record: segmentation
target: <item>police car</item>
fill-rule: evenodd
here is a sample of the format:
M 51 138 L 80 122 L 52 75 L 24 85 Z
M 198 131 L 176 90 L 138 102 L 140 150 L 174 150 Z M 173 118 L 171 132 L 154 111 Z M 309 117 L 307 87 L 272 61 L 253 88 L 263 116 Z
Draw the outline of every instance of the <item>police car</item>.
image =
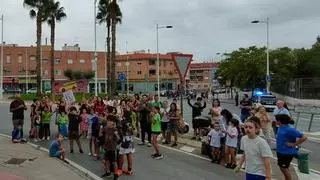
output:
M 264 106 L 266 110 L 270 112 L 274 110 L 276 108 L 276 104 L 277 100 L 276 96 L 272 95 L 271 93 L 267 92 L 263 89 L 259 89 L 257 88 L 252 91 L 252 98 L 253 106 L 256 107 L 260 105 Z

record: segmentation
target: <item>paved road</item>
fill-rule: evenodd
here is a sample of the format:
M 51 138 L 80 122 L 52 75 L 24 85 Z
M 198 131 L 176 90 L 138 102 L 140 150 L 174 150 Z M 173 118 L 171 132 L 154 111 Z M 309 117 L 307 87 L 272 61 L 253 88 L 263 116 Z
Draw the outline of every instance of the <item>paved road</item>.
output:
M 145 146 L 143 147 L 136 145 L 136 152 L 134 155 L 134 167 L 135 175 L 132 177 L 123 176 L 119 179 L 135 179 L 139 180 L 144 179 L 163 180 L 170 179 L 178 179 L 195 180 L 193 179 L 204 180 L 215 178 L 223 180 L 232 179 L 243 179 L 243 174 L 241 173 L 236 174 L 231 170 L 218 165 L 212 164 L 206 160 L 185 154 L 180 151 L 169 148 L 162 148 L 164 159 L 160 160 L 155 160 L 150 157 L 151 153 L 153 153 L 153 149 Z M 85 154 L 79 154 L 75 147 L 75 154 L 67 154 L 68 158 L 99 176 L 103 174 L 103 170 L 101 161 L 97 161 Z M 8 104 L 0 104 L 0 114 L 1 120 L 0 129 L 0 133 L 10 134 L 12 128 L 11 119 L 11 114 L 8 113 Z M 88 153 L 88 142 L 85 138 L 81 140 L 85 153 Z M 26 118 L 24 131 L 28 132 L 30 120 Z M 44 147 L 48 148 L 49 144 L 48 140 L 38 144 Z M 56 132 L 53 124 L 51 127 L 52 132 Z M 68 149 L 69 145 L 65 143 L 66 150 Z M 25 113 L 26 117 L 28 113 Z

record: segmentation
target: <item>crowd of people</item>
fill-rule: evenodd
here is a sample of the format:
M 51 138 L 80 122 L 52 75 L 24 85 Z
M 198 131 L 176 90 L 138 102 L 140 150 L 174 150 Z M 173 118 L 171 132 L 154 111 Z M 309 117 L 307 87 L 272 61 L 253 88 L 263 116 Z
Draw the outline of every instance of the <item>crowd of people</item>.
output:
M 65 159 L 66 150 L 62 146 L 62 141 L 69 139 L 69 153 L 74 153 L 73 141 L 76 141 L 80 153 L 84 153 L 81 143 L 80 138 L 88 139 L 89 149 L 88 155 L 98 159 L 103 158 L 105 173 L 103 177 L 118 176 L 124 173 L 129 175 L 133 175 L 133 154 L 135 150 L 134 136 L 141 137 L 141 142 L 136 143 L 141 146 L 145 145 L 154 148 L 154 153 L 150 156 L 155 159 L 162 159 L 163 155 L 158 143 L 160 134 L 162 143 L 169 144 L 173 147 L 177 146 L 179 128 L 183 125 L 176 99 L 169 105 L 167 100 L 160 102 L 158 95 L 152 96 L 135 94 L 132 99 L 109 98 L 93 97 L 88 100 L 84 99 L 79 103 L 68 104 L 63 98 L 58 103 L 54 110 L 47 96 L 40 100 L 35 99 L 31 107 L 31 129 L 29 133 L 31 139 L 36 142 L 50 140 L 51 135 L 50 128 L 51 121 L 55 122 L 57 134 L 56 139 L 51 142 L 49 149 L 50 156 Z M 193 140 L 200 139 L 205 139 L 211 148 L 212 162 L 225 165 L 225 167 L 239 170 L 245 161 L 245 170 L 247 179 L 271 179 L 271 170 L 270 159 L 272 155 L 271 148 L 272 126 L 275 130 L 276 148 L 278 164 L 286 180 L 291 180 L 289 165 L 298 151 L 296 147 L 306 140 L 306 136 L 291 126 L 292 118 L 283 101 L 279 100 L 273 114 L 274 118 L 268 115 L 264 107 L 260 106 L 253 109 L 246 95 L 239 105 L 241 109 L 240 117 L 221 107 L 219 99 L 213 99 L 209 114 L 211 116 L 210 129 L 205 137 L 201 137 L 201 128 L 195 120 L 207 105 L 201 98 L 197 98 L 196 102 L 192 104 L 188 98 L 188 103 L 192 109 L 192 123 L 194 131 Z M 23 112 L 28 108 L 17 94 L 17 99 L 11 103 L 10 110 L 13 114 L 13 142 L 25 141 L 23 137 Z M 241 161 L 237 165 L 236 156 L 238 151 L 242 151 Z M 123 169 L 124 158 L 127 158 L 127 170 Z M 172 142 L 172 134 L 174 137 Z

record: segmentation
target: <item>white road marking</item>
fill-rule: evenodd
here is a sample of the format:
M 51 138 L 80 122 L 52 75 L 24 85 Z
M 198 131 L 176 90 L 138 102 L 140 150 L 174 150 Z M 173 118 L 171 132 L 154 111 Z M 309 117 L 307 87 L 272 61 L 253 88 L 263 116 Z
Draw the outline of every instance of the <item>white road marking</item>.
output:
M 179 149 L 190 153 L 192 152 L 196 149 L 195 148 L 187 146 L 183 146 Z
M 86 176 L 92 178 L 90 179 L 99 180 L 103 180 L 103 179 L 93 173 L 89 170 L 81 166 L 74 162 L 69 159 L 66 158 L 66 159 L 69 163 L 72 166 L 80 171 Z M 49 152 L 49 150 L 40 146 L 41 145 L 37 145 L 30 142 L 27 142 L 27 144 L 35 148 L 45 152 Z M 3 134 L 0 134 L 0 136 L 5 137 L 11 139 L 11 136 Z

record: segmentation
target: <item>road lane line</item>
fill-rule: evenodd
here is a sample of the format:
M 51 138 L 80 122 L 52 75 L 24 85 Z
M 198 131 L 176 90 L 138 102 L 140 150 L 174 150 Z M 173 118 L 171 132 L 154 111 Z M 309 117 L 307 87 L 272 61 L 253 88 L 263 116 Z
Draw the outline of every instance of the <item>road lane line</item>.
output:
M 195 148 L 188 146 L 183 146 L 179 149 L 190 153 L 192 153 L 195 149 Z
M 71 166 L 77 169 L 82 172 L 85 177 L 89 177 L 90 179 L 97 180 L 103 180 L 102 178 L 96 175 L 89 170 L 79 165 L 73 161 L 69 159 L 65 158 L 66 160 L 67 161 L 68 161 Z M 49 152 L 49 150 L 43 147 L 42 147 L 39 145 L 34 144 L 28 141 L 27 144 L 37 149 L 45 152 Z M 11 136 L 5 134 L 1 134 L 0 132 L 0 136 L 10 139 L 11 139 Z

